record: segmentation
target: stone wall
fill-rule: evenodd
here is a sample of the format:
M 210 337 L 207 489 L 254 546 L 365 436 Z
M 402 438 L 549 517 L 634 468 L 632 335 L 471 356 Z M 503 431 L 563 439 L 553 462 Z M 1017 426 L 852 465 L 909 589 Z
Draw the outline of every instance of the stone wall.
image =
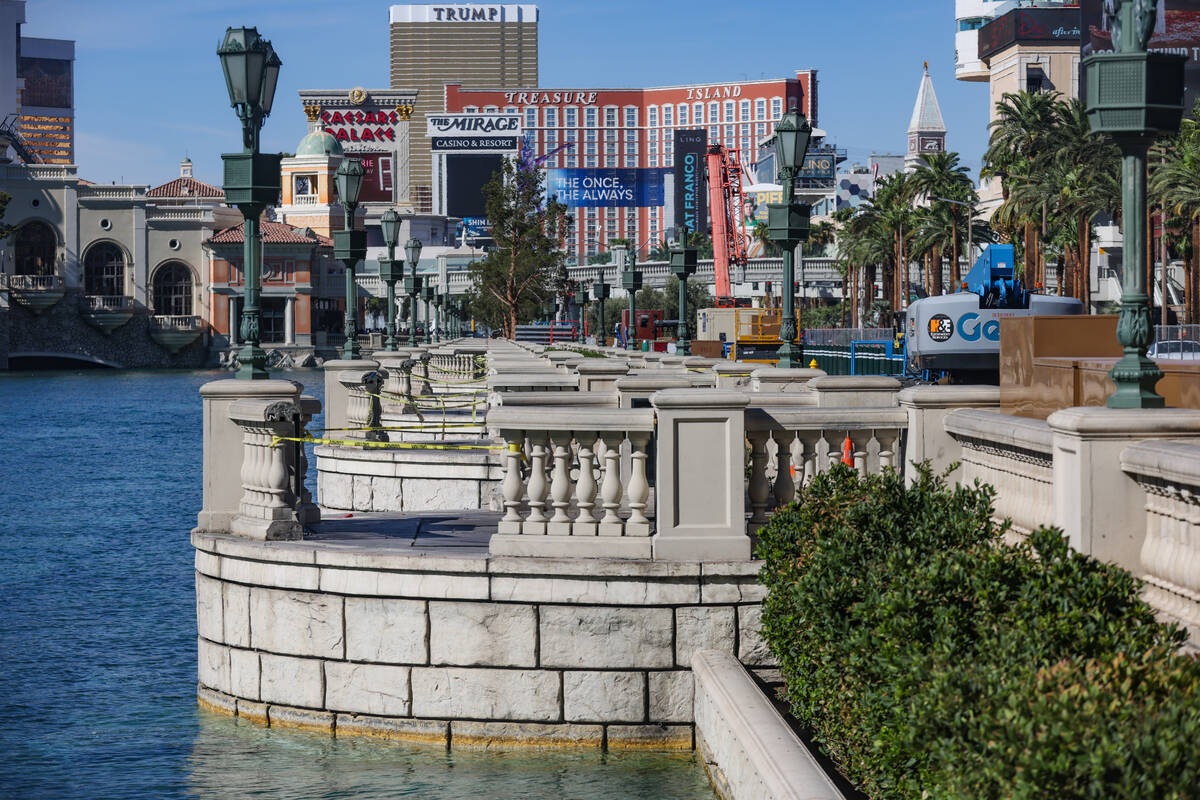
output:
M 121 368 L 203 368 L 211 363 L 203 336 L 174 355 L 152 339 L 149 330 L 149 317 L 142 308 L 124 325 L 107 335 L 87 322 L 80 308 L 80 294 L 71 290 L 55 305 L 38 315 L 18 303 L 10 302 L 8 354 L 32 353 L 55 356 L 74 357 Z
M 502 510 L 498 489 L 504 475 L 498 456 L 488 449 L 435 449 L 439 442 L 431 442 L 431 448 L 417 447 L 402 449 L 368 449 L 340 446 L 321 446 L 316 448 L 317 464 L 317 496 L 322 507 L 337 510 L 388 512 L 479 509 Z M 451 440 L 448 445 L 468 447 L 470 442 Z M 331 437 L 347 436 L 347 432 L 331 431 L 327 435 Z M 480 441 L 473 443 L 487 448 L 491 441 Z
M 702 648 L 732 653 L 749 666 L 769 666 L 770 655 L 759 635 L 761 590 L 755 578 L 760 564 L 422 556 L 391 554 L 349 542 L 261 542 L 195 533 L 200 702 L 203 706 L 265 723 L 323 731 L 454 744 L 682 748 L 693 747 L 693 654 Z

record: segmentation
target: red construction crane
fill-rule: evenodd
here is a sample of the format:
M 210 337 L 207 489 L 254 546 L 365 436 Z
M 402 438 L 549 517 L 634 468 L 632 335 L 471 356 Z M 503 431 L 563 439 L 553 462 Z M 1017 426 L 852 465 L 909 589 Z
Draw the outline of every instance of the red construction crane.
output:
M 708 184 L 714 260 L 716 307 L 733 307 L 734 303 L 730 275 L 730 265 L 746 266 L 747 256 L 744 219 L 742 212 L 744 200 L 743 195 L 742 172 L 738 150 L 718 144 L 709 146 L 707 157 Z

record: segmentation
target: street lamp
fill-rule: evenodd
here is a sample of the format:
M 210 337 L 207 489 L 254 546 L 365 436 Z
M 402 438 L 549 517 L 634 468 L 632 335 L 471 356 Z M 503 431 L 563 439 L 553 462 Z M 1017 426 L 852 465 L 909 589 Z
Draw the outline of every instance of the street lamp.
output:
M 268 205 L 277 202 L 281 186 L 280 171 L 281 153 L 259 153 L 260 131 L 272 108 L 281 62 L 269 40 L 261 38 L 256 29 L 252 28 L 228 28 L 217 53 L 220 58 L 230 102 L 241 122 L 244 148 L 243 153 L 223 154 L 225 198 L 228 203 L 238 208 L 243 217 L 244 306 L 240 326 L 240 335 L 244 344 L 238 355 L 239 366 L 237 377 L 243 379 L 267 379 L 266 356 L 260 345 L 260 304 L 262 245 L 259 223 L 262 212 Z
M 577 337 L 578 343 L 585 343 L 585 308 L 587 301 L 587 289 L 584 281 L 580 279 L 576 293 L 577 297 L 578 315 L 579 319 Z
M 1087 82 L 1086 108 L 1091 131 L 1110 134 L 1122 152 L 1122 217 L 1125 255 L 1117 338 L 1125 353 L 1109 373 L 1117 388 L 1107 401 L 1109 408 L 1163 408 L 1166 401 L 1154 389 L 1163 372 L 1146 356 L 1154 334 L 1144 269 L 1148 252 L 1146 224 L 1146 165 L 1148 148 L 1158 134 L 1178 131 L 1183 112 L 1185 55 L 1147 52 L 1147 45 L 1155 27 L 1157 5 L 1129 0 L 1113 0 L 1112 31 L 1116 52 L 1095 53 L 1084 60 Z
M 335 257 L 343 262 L 345 269 L 345 313 L 343 358 L 354 361 L 362 356 L 357 337 L 357 288 L 355 274 L 356 264 L 366 257 L 366 231 L 354 230 L 354 220 L 365 171 L 361 161 L 355 158 L 345 157 L 336 169 L 335 182 L 339 198 L 344 210 L 344 229 L 333 233 Z
M 445 294 L 439 291 L 435 293 L 433 301 L 435 321 L 434 331 L 435 341 L 439 343 L 443 340 L 442 334 L 442 330 L 445 325 L 445 315 L 443 310 L 447 304 Z
M 597 342 L 600 347 L 605 345 L 606 332 L 604 315 L 605 307 L 605 301 L 610 295 L 610 288 L 605 280 L 603 265 L 598 269 L 598 276 L 592 287 L 592 298 L 598 301 L 598 311 Z
M 778 352 L 778 367 L 793 368 L 803 365 L 803 348 L 796 345 L 797 327 L 794 298 L 794 252 L 798 244 L 808 240 L 811 206 L 795 202 L 794 194 L 795 178 L 802 167 L 813 129 L 806 118 L 794 107 L 775 125 L 775 159 L 784 202 L 768 204 L 768 232 L 771 239 L 781 247 L 783 259 L 783 304 L 780 330 L 781 346 Z
M 412 237 L 407 242 L 405 248 L 407 259 L 411 269 L 411 275 L 404 280 L 404 289 L 409 298 L 409 347 L 416 348 L 418 344 L 416 329 L 417 305 L 418 296 L 421 290 L 421 282 L 417 272 L 417 268 L 422 248 L 422 244 L 419 239 Z
M 393 208 L 388 208 L 384 213 L 381 220 L 381 231 L 388 251 L 387 259 L 380 259 L 380 276 L 386 287 L 387 297 L 387 313 L 385 351 L 395 352 L 397 348 L 396 326 L 395 285 L 403 277 L 404 267 L 404 260 L 396 261 L 395 255 L 400 229 L 400 217 Z
M 426 282 L 422 287 L 422 299 L 424 303 L 424 312 L 425 330 L 423 339 L 425 344 L 432 344 L 432 339 L 430 309 L 430 304 L 435 296 L 436 289 L 431 282 Z
M 678 310 L 676 354 L 685 356 L 690 355 L 690 344 L 687 333 L 687 324 L 688 320 L 686 302 L 688 276 L 694 274 L 697 268 L 697 249 L 690 244 L 688 227 L 686 225 L 681 228 L 680 238 L 677 247 L 673 247 L 670 252 L 671 264 L 671 272 L 679 279 L 678 294 Z
M 629 312 L 626 336 L 626 350 L 637 350 L 636 333 L 636 294 L 642 287 L 643 277 L 641 271 L 637 269 L 637 248 L 626 253 L 624 265 L 621 275 L 622 286 L 628 294 Z

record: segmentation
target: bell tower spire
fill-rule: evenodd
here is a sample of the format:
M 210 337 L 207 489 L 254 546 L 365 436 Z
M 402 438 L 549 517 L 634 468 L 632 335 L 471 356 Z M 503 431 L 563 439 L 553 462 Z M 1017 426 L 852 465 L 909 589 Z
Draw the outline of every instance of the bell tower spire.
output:
M 919 165 L 924 154 L 946 152 L 946 129 L 929 70 L 929 62 L 925 61 L 922 79 L 908 130 L 908 144 L 905 165 L 907 171 L 911 171 Z

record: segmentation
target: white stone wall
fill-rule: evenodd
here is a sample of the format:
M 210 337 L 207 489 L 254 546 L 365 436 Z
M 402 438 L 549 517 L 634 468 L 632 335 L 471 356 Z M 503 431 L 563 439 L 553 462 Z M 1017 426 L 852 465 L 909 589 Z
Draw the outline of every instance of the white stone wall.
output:
M 504 475 L 498 459 L 490 450 L 374 449 L 333 446 L 317 447 L 317 502 L 326 509 L 385 512 L 483 509 L 500 510 L 497 490 Z
M 199 695 L 202 706 L 268 723 L 334 732 L 464 744 L 524 744 L 686 748 L 693 747 L 691 658 L 699 649 L 735 653 L 747 666 L 770 666 L 770 656 L 759 635 L 761 589 L 756 581 L 758 562 L 720 563 L 436 557 L 390 554 L 346 543 L 253 542 L 195 533 Z

